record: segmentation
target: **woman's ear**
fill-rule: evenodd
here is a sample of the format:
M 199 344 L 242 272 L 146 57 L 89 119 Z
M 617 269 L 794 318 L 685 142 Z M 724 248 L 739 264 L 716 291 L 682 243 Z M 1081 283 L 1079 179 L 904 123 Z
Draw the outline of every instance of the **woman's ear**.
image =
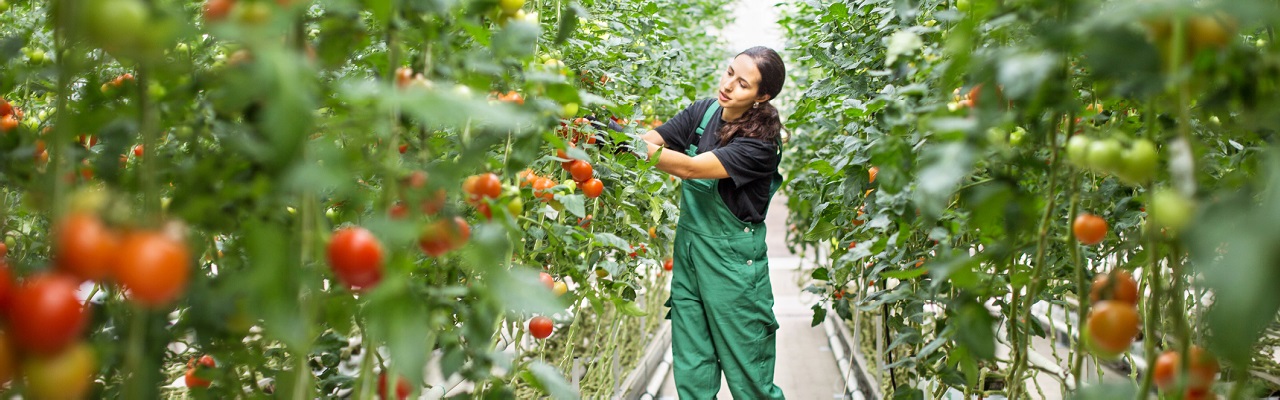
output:
M 757 97 L 756 102 L 761 103 L 768 101 L 771 97 L 767 94 L 764 94 Z

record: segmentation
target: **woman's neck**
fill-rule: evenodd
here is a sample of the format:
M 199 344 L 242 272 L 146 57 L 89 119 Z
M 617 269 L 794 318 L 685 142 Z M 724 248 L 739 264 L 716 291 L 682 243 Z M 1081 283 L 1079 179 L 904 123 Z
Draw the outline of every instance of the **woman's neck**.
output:
M 740 118 L 746 112 L 746 108 L 737 109 L 733 108 L 724 108 L 722 115 L 722 120 L 727 122 L 731 122 L 736 120 Z

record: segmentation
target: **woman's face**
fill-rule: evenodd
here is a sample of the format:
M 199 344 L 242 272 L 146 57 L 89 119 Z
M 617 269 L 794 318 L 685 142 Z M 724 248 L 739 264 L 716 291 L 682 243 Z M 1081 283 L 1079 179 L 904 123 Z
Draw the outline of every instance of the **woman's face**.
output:
M 761 76 L 759 71 L 751 57 L 744 54 L 734 58 L 724 72 L 720 80 L 718 99 L 721 106 L 725 108 L 742 108 L 751 107 L 755 102 L 767 100 L 767 96 L 757 96 Z

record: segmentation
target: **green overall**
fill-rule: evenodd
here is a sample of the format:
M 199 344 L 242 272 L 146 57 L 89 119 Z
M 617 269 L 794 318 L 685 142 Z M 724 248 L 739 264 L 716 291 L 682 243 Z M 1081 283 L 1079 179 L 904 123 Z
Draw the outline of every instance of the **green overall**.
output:
M 720 390 L 722 370 L 734 399 L 783 399 L 783 392 L 774 383 L 776 329 L 778 325 L 772 309 L 773 300 L 766 251 L 766 224 L 743 222 L 728 209 L 717 190 L 717 179 L 687 179 L 682 184 L 681 213 L 676 231 L 671 296 L 667 303 L 671 310 L 667 317 L 672 320 L 673 334 L 674 375 L 679 398 L 683 400 L 714 399 Z M 713 102 L 696 131 L 699 138 L 719 105 Z M 770 198 L 781 184 L 781 176 L 775 173 L 771 187 Z M 688 155 L 696 155 L 696 146 L 689 146 Z

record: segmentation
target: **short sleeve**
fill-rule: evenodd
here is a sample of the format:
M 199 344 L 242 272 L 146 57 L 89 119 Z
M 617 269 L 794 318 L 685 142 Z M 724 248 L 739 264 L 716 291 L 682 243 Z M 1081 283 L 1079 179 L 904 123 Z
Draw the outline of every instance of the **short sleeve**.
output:
M 751 138 L 734 138 L 726 145 L 712 150 L 725 169 L 735 186 L 739 187 L 762 178 L 771 177 L 777 170 L 779 162 L 776 145 L 759 139 Z
M 699 101 L 691 104 L 676 115 L 655 129 L 663 139 L 666 144 L 666 147 L 683 153 L 694 140 L 695 131 L 700 121 L 701 116 L 705 111 L 705 107 L 700 107 L 703 102 Z

